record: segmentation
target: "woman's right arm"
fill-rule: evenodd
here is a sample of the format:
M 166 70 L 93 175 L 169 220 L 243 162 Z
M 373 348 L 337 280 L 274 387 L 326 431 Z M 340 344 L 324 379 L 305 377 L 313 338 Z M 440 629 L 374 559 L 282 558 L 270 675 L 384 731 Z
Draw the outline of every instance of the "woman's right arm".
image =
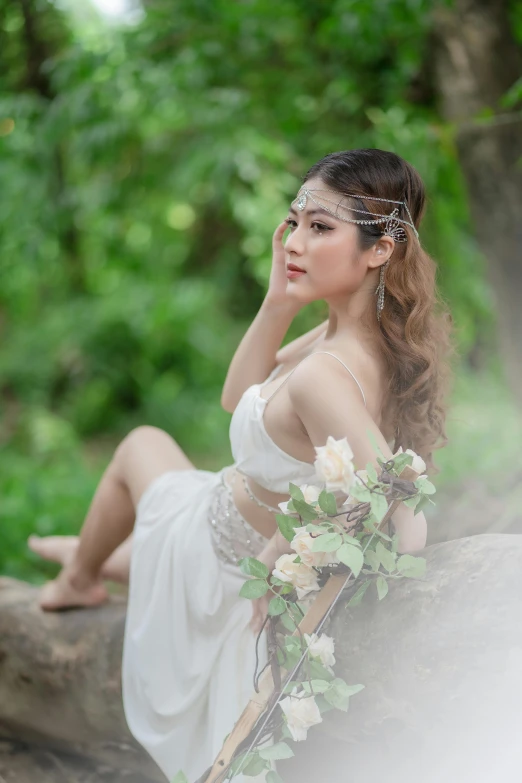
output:
M 247 387 L 265 380 L 276 364 L 276 354 L 286 333 L 296 314 L 295 306 L 274 303 L 266 298 L 255 318 L 238 347 L 230 364 L 223 388 L 221 400 L 222 407 L 227 411 L 232 413 Z
M 244 391 L 253 384 L 262 382 L 270 373 L 276 364 L 276 353 L 292 321 L 303 305 L 288 298 L 286 293 L 287 285 L 285 255 L 282 238 L 287 226 L 286 220 L 278 226 L 273 236 L 273 258 L 268 290 L 264 301 L 256 317 L 244 336 L 233 357 L 224 384 L 221 400 L 222 407 L 229 412 L 233 412 Z

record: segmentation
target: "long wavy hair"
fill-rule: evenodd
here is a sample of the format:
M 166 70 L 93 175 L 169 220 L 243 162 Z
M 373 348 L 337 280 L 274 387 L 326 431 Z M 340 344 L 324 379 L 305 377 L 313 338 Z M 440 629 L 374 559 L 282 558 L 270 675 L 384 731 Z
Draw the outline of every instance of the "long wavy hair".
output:
M 387 386 L 383 414 L 384 429 L 393 434 L 393 450 L 411 448 L 423 457 L 430 471 L 434 471 L 432 452 L 447 442 L 445 430 L 446 406 L 445 402 L 450 378 L 449 359 L 452 348 L 450 339 L 451 318 L 437 291 L 435 262 L 423 249 L 414 231 L 408 226 L 401 224 L 406 230 L 408 241 L 397 243 L 385 271 L 385 299 L 380 321 L 375 317 L 376 301 L 365 321 L 373 332 L 385 365 Z M 387 215 L 394 205 L 368 197 L 406 202 L 417 230 L 425 208 L 425 189 L 421 177 L 412 166 L 396 154 L 378 149 L 358 149 L 328 154 L 307 172 L 304 181 L 318 177 L 330 188 L 338 192 L 366 198 L 352 200 L 350 204 L 358 210 Z M 360 249 L 364 250 L 372 246 L 382 235 L 382 224 L 357 225 Z M 400 205 L 398 217 L 409 221 L 405 208 Z M 354 212 L 353 217 L 366 219 L 362 212 Z

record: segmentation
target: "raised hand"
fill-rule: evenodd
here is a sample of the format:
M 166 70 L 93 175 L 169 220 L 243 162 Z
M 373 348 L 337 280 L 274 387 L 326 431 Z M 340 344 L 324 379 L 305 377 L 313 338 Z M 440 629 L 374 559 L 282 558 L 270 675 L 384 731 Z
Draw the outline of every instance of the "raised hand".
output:
M 287 284 L 285 252 L 282 239 L 285 231 L 289 226 L 284 220 L 276 229 L 273 235 L 272 244 L 273 251 L 272 266 L 266 300 L 272 304 L 276 304 L 281 305 L 288 304 L 299 309 L 294 300 L 290 300 L 287 294 Z

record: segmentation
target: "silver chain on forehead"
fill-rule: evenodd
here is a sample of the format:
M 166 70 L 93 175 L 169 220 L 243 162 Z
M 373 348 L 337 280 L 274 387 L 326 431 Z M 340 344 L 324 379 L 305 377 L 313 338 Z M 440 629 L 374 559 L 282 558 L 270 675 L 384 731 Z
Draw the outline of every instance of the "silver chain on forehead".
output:
M 330 190 L 310 189 L 303 186 L 292 204 L 296 204 L 298 210 L 304 211 L 309 197 L 316 204 L 334 217 L 343 221 L 363 225 L 373 225 L 384 224 L 383 234 L 389 236 L 398 242 L 407 242 L 408 238 L 406 231 L 401 224 L 408 225 L 414 232 L 418 239 L 419 236 L 406 202 L 370 196 L 364 196 L 344 193 L 340 194 Z M 397 205 L 388 216 L 349 206 L 341 203 L 345 198 L 349 198 L 383 202 L 403 206 L 410 220 L 399 219 L 399 209 Z M 345 217 L 338 213 L 340 209 L 352 212 L 372 216 L 372 219 L 362 219 Z M 322 194 L 329 194 L 340 198 L 332 199 Z

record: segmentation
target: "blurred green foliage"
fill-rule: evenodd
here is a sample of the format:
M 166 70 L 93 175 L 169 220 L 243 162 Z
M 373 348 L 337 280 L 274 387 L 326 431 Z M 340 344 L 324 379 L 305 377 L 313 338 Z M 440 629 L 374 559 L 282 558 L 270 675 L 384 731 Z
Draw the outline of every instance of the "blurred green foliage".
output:
M 227 415 L 218 406 L 222 383 L 235 346 L 261 302 L 270 267 L 270 238 L 308 166 L 331 150 L 374 146 L 394 150 L 412 162 L 423 176 L 431 198 L 421 238 L 440 263 L 440 284 L 454 314 L 462 360 L 475 367 L 485 364 L 491 351 L 492 312 L 481 258 L 470 236 L 466 199 L 451 132 L 438 115 L 431 68 L 429 0 L 389 0 L 377 4 L 340 0 L 325 4 L 319 0 L 256 0 L 228 3 L 218 0 L 151 0 L 135 25 L 107 26 L 87 5 L 60 6 L 45 0 L 0 0 L 0 329 L 1 454 L 0 571 L 28 576 L 22 538 L 34 528 L 40 533 L 76 531 L 110 446 L 95 458 L 84 445 L 104 435 L 110 445 L 136 424 L 146 422 L 169 430 L 200 466 L 216 466 L 228 458 Z M 317 322 L 321 309 L 311 305 L 296 320 L 290 336 Z

